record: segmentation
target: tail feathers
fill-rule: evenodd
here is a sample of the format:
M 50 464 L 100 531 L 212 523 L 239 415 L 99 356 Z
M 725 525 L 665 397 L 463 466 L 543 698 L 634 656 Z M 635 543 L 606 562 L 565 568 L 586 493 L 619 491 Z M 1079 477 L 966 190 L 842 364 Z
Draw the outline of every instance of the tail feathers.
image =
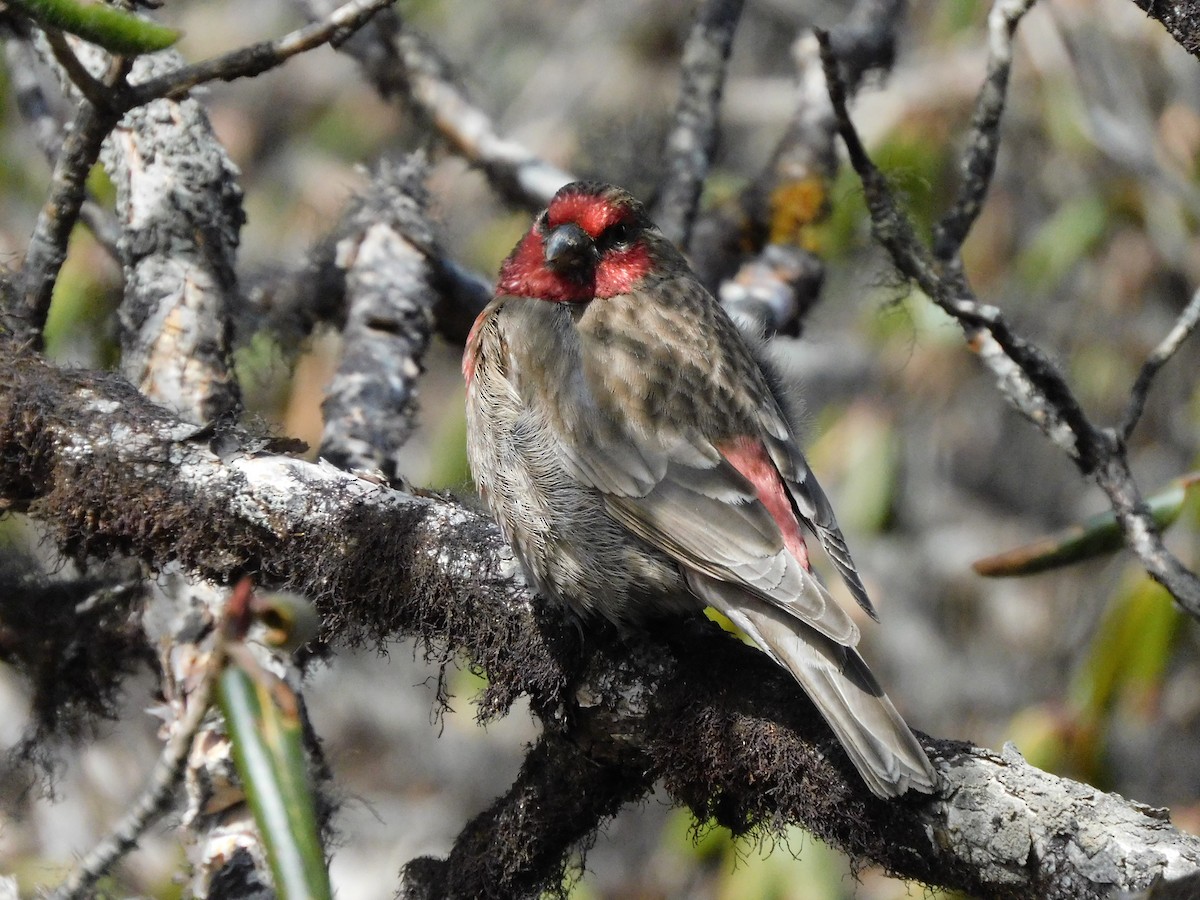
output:
M 688 581 L 705 602 L 720 611 L 797 680 L 830 725 L 870 790 L 882 798 L 894 797 L 911 790 L 929 794 L 936 786 L 937 776 L 924 751 L 856 651 L 832 641 L 795 618 L 735 586 L 702 576 L 692 576 Z

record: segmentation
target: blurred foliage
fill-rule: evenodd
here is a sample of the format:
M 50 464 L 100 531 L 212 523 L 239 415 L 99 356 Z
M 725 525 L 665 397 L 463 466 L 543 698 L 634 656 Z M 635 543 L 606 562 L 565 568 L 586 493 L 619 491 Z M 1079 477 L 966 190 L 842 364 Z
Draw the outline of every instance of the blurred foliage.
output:
M 1108 733 L 1118 719 L 1127 718 L 1149 721 L 1157 717 L 1159 700 L 1185 618 L 1166 591 L 1137 568 L 1128 569 L 1071 678 L 1069 689 L 1062 702 L 1035 706 L 1023 710 L 1012 722 L 1012 739 L 1031 764 L 1108 789 L 1114 789 L 1120 782 L 1106 751 Z
M 810 463 L 822 471 L 824 480 L 838 483 L 839 524 L 855 533 L 873 533 L 886 529 L 891 519 L 896 495 L 899 459 L 895 431 L 885 411 L 877 409 L 867 402 L 859 402 L 844 411 L 830 408 L 818 423 L 817 431 L 822 435 L 809 449 Z
M 1088 195 L 1068 201 L 1046 222 L 1037 229 L 1025 250 L 1015 261 L 1015 269 L 1033 290 L 1052 289 L 1061 282 L 1071 268 L 1077 265 L 1082 257 L 1094 251 L 1110 226 L 1109 210 L 1102 197 Z
M 56 284 L 45 330 L 46 354 L 58 362 L 72 362 L 106 368 L 115 366 L 119 358 L 119 347 L 116 334 L 115 315 L 120 299 L 117 268 L 105 255 L 89 231 L 81 225 L 73 231 L 67 259 Z

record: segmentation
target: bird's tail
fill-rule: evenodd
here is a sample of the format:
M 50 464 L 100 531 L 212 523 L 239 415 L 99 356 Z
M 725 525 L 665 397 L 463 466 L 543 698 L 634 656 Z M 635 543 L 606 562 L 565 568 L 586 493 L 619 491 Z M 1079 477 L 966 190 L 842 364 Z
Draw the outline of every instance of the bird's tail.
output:
M 692 586 L 708 604 L 721 612 L 798 681 L 831 727 L 871 791 L 882 798 L 897 796 L 910 789 L 925 793 L 932 792 L 938 780 L 927 755 L 854 648 L 842 646 L 787 613 L 736 586 L 702 576 L 692 580 Z

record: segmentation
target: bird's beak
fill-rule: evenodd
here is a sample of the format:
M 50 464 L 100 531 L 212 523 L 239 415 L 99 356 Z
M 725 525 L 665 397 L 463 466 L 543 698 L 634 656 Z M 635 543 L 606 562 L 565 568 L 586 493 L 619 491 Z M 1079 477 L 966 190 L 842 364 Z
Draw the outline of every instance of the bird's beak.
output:
M 598 262 L 598 253 L 591 237 L 581 227 L 574 223 L 566 223 L 555 228 L 546 238 L 544 244 L 544 256 L 546 264 L 551 270 L 562 273 L 588 271 Z

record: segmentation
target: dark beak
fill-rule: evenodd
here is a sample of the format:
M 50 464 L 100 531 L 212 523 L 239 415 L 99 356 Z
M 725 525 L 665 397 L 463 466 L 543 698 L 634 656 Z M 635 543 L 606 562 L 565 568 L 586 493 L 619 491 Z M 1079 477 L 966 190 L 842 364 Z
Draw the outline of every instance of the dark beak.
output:
M 557 227 L 546 237 L 544 245 L 544 256 L 546 264 L 551 270 L 561 273 L 590 271 L 598 261 L 598 253 L 591 237 L 579 226 L 573 223 L 567 223 Z

